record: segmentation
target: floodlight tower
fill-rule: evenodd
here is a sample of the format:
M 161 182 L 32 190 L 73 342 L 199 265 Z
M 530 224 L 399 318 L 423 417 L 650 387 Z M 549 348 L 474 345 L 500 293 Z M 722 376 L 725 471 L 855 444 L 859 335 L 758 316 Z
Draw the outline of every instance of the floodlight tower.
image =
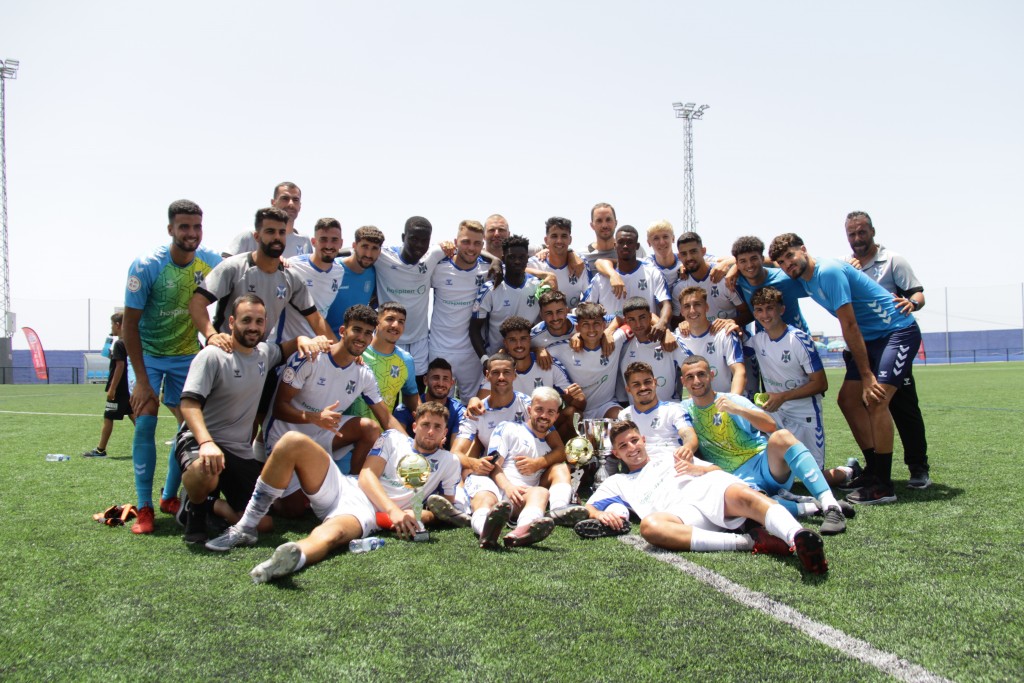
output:
M 675 102 L 673 106 L 676 117 L 684 120 L 685 132 L 685 140 L 684 205 L 684 223 L 683 230 L 693 232 L 696 228 L 693 168 L 693 140 L 692 127 L 693 121 L 701 119 L 709 106 L 705 104 L 698 105 L 692 102 L 684 103 Z
M 16 79 L 20 61 L 11 59 L 0 60 L 0 216 L 2 232 L 0 239 L 0 274 L 2 278 L 2 291 L 0 291 L 0 304 L 2 304 L 2 317 L 0 323 L 0 367 L 11 366 L 11 339 L 14 333 L 13 315 L 10 310 L 11 304 L 9 265 L 6 160 L 5 121 L 5 81 Z M 0 383 L 6 383 L 10 380 L 5 372 L 0 372 Z

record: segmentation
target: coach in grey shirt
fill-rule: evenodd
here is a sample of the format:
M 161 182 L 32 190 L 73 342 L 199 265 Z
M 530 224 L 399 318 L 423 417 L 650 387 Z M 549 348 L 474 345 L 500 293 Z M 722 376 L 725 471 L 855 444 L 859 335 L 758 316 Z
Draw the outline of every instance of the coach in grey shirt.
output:
M 255 234 L 259 246 L 255 251 L 227 258 L 209 273 L 203 285 L 197 288 L 189 304 L 189 311 L 197 330 L 206 337 L 208 343 L 230 351 L 230 340 L 226 312 L 232 309 L 235 299 L 245 294 L 256 294 L 266 305 L 267 322 L 264 339 L 269 338 L 271 332 L 276 329 L 275 341 L 282 341 L 280 334 L 285 306 L 292 305 L 309 323 L 318 335 L 333 336 L 317 309 L 311 294 L 297 271 L 284 267 L 280 259 L 283 252 L 288 216 L 282 210 L 271 207 L 256 211 Z M 207 307 L 214 302 L 218 302 L 216 315 L 211 324 Z
M 244 294 L 235 300 L 229 322 L 233 350 L 228 352 L 217 346 L 209 345 L 198 354 L 192 363 L 182 391 L 181 408 L 185 426 L 177 435 L 176 455 L 183 471 L 182 480 L 189 500 L 185 514 L 186 542 L 195 543 L 206 539 L 205 515 L 213 510 L 209 495 L 222 492 L 231 510 L 218 510 L 231 521 L 245 508 L 262 468 L 262 463 L 256 460 L 251 446 L 253 425 L 261 392 L 268 374 L 281 360 L 297 350 L 302 354 L 315 354 L 330 348 L 328 337 L 319 336 L 312 340 L 303 336 L 280 345 L 263 341 L 267 321 L 265 305 L 255 294 Z
M 874 241 L 875 231 L 870 216 L 861 210 L 847 214 L 845 226 L 848 242 L 853 252 L 851 262 L 893 295 L 897 310 L 905 315 L 921 310 L 925 303 L 924 289 L 907 260 L 899 254 L 888 250 Z M 924 489 L 931 485 L 927 452 L 926 432 L 913 377 L 911 359 L 911 372 L 907 374 L 891 400 L 889 408 L 904 448 L 904 459 L 910 473 L 907 488 Z M 916 356 L 917 348 L 910 351 Z

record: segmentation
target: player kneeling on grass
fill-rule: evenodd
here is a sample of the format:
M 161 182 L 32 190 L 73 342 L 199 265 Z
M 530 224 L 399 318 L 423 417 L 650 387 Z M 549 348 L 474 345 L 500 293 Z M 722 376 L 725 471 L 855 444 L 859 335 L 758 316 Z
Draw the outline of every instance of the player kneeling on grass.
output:
M 411 505 L 415 491 L 405 487 L 397 472 L 398 463 L 407 455 L 418 453 L 430 463 L 431 471 L 424 486 L 426 490 L 440 489 L 447 500 L 452 503 L 461 470 L 458 458 L 440 447 L 446 436 L 447 409 L 439 403 L 429 402 L 417 407 L 413 424 L 414 437 L 409 437 L 395 430 L 385 431 L 371 450 L 358 477 L 342 475 L 326 451 L 307 436 L 290 431 L 280 439 L 267 461 L 242 519 L 221 536 L 205 545 L 210 550 L 226 551 L 238 545 L 254 545 L 257 539 L 256 525 L 282 493 L 295 473 L 317 517 L 323 521 L 304 539 L 279 545 L 270 559 L 256 566 L 249 574 L 255 583 L 263 583 L 297 571 L 306 565 L 321 561 L 332 551 L 355 539 L 367 536 L 380 529 L 378 514 L 382 512 L 399 537 L 412 538 L 419 529 Z M 432 522 L 431 512 L 424 511 L 423 522 Z
M 641 518 L 641 536 L 653 545 L 666 549 L 701 552 L 750 550 L 756 554 L 765 553 L 787 555 L 795 551 L 806 572 L 823 575 L 828 569 L 821 536 L 811 530 L 803 528 L 787 510 L 775 501 L 752 489 L 737 477 L 699 459 L 649 461 L 645 440 L 633 421 L 621 420 L 611 425 L 610 434 L 613 452 L 629 469 L 628 474 L 616 474 L 604 481 L 586 504 L 591 519 L 577 523 L 577 533 L 586 538 L 623 533 L 628 524 L 613 508 L 628 507 Z M 749 519 L 763 525 L 746 534 L 731 533 Z
M 472 475 L 466 478 L 465 488 L 471 502 L 473 530 L 479 535 L 481 548 L 495 548 L 500 534 L 510 517 L 518 513 L 517 527 L 504 537 L 505 547 L 519 547 L 533 544 L 549 536 L 556 523 L 571 526 L 587 516 L 583 506 L 568 505 L 568 500 L 553 501 L 551 517 L 544 516 L 550 493 L 542 484 L 542 477 L 549 468 L 565 466 L 563 449 L 553 451 L 546 439 L 559 415 L 562 399 L 551 387 L 541 387 L 533 391 L 526 424 L 507 421 L 499 424 L 490 437 L 487 457 L 494 466 L 489 475 Z M 569 492 L 560 492 L 562 498 Z

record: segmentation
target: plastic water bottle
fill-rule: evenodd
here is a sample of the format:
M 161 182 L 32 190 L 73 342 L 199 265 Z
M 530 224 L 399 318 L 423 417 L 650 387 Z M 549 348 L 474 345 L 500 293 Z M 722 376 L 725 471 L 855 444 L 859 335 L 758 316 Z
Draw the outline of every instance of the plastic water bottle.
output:
M 101 356 L 108 358 L 110 357 L 111 349 L 113 342 L 113 336 L 107 336 L 101 351 Z
M 366 553 L 383 547 L 385 543 L 384 539 L 377 537 L 368 537 L 350 541 L 349 546 L 350 553 L 357 554 Z
M 45 459 L 49 462 L 71 461 L 70 455 L 63 454 L 47 454 Z

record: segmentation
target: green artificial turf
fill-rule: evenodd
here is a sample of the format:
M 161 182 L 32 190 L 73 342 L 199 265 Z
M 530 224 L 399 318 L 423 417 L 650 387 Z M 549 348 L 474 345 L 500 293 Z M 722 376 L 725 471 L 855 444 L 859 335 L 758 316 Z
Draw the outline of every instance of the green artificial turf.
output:
M 621 681 L 654 680 L 884 680 L 887 675 L 713 590 L 702 583 L 614 539 L 582 541 L 563 528 L 533 549 L 481 552 L 469 530 L 435 531 L 430 543 L 414 544 L 391 539 L 380 551 L 361 555 L 343 553 L 273 585 L 254 586 L 246 574 L 281 542 L 305 536 L 314 519 L 281 522 L 255 546 L 218 556 L 183 544 L 175 521 L 158 512 L 156 534 L 143 537 L 93 522 L 91 515 L 112 504 L 134 502 L 130 422 L 116 424 L 107 459 L 83 459 L 79 454 L 96 446 L 104 397 L 96 386 L 0 386 L 0 570 L 0 680 L 388 680 Z M 1020 680 L 1024 675 L 1023 506 L 1019 494 L 1024 416 L 1016 384 L 1024 380 L 1024 364 L 917 368 L 921 404 L 927 421 L 934 486 L 924 491 L 908 491 L 898 443 L 894 470 L 900 503 L 859 509 L 846 534 L 825 540 L 832 571 L 823 579 L 803 577 L 795 561 L 740 553 L 688 554 L 687 559 L 883 650 L 953 680 Z M 833 401 L 842 376 L 832 370 L 825 412 L 830 466 L 858 452 Z M 170 439 L 175 425 L 163 412 L 157 432 L 158 444 Z M 166 471 L 167 446 L 158 448 L 157 491 Z M 57 452 L 73 455 L 70 462 L 45 462 L 44 455 Z

